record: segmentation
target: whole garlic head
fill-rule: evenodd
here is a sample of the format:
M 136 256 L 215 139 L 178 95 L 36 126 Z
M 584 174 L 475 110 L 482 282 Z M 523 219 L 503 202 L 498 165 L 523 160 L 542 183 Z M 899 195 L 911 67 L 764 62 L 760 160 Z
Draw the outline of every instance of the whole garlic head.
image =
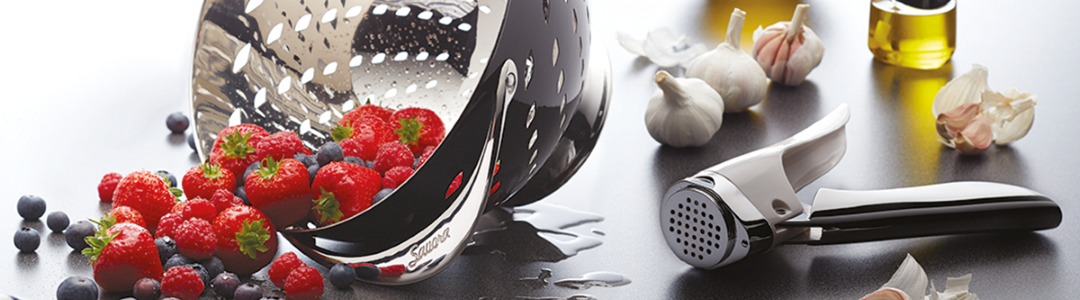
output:
M 686 72 L 686 78 L 698 78 L 709 84 L 724 99 L 724 112 L 739 112 L 759 103 L 763 100 L 766 94 L 768 81 L 765 73 L 757 64 L 752 57 L 743 51 L 739 43 L 745 17 L 745 12 L 737 8 L 732 13 L 727 30 L 726 40 L 714 49 L 694 59 L 689 65 Z
M 754 58 L 771 80 L 785 85 L 794 86 L 801 84 L 812 69 L 819 65 L 824 53 L 824 48 L 823 44 L 813 31 L 803 24 L 808 10 L 809 4 L 798 4 L 791 22 L 778 22 L 764 29 L 760 27 L 755 31 L 753 36 L 754 44 L 752 52 Z
M 721 126 L 724 103 L 720 95 L 702 80 L 694 78 L 675 78 L 665 71 L 659 71 L 654 77 L 655 83 L 659 88 L 651 98 L 648 104 L 645 116 L 646 126 L 650 135 L 656 140 L 661 143 L 676 147 L 699 146 L 706 144 Z

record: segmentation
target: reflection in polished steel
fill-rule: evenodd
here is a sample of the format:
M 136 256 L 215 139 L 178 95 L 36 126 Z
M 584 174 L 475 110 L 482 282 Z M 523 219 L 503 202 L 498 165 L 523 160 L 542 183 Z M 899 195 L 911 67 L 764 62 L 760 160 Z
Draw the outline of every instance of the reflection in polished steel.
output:
M 272 1 L 206 0 L 200 19 L 193 70 L 192 105 L 198 152 L 205 160 L 216 134 L 227 126 L 243 123 L 257 124 L 272 132 L 288 130 L 299 134 L 305 146 L 313 149 L 327 141 L 332 127 L 347 111 L 369 102 L 393 108 L 422 107 L 434 110 L 449 128 L 445 139 L 422 168 L 385 199 L 363 213 L 323 228 L 287 228 L 281 233 L 301 251 L 320 263 L 372 264 L 384 270 L 378 277 L 360 279 L 381 284 L 404 284 L 425 279 L 446 268 L 464 248 L 480 215 L 500 204 L 519 205 L 539 200 L 563 184 L 578 168 L 591 151 L 602 127 L 611 90 L 610 70 L 604 48 L 591 42 L 588 9 L 582 0 L 544 2 L 543 8 L 528 0 L 410 0 Z M 446 197 L 447 186 L 460 173 L 461 187 Z M 384 271 L 404 267 L 405 273 Z

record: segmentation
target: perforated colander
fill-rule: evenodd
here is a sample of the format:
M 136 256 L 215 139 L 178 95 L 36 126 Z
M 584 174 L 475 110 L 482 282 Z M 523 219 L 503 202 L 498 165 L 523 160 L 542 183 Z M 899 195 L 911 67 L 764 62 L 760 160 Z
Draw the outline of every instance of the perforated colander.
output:
M 216 134 L 227 126 L 242 123 L 258 124 L 271 132 L 286 130 L 297 132 L 307 147 L 314 149 L 328 140 L 333 125 L 350 109 L 369 102 L 393 108 L 422 107 L 434 110 L 447 125 L 447 136 L 423 167 L 382 202 L 347 220 L 322 228 L 292 226 L 281 231 L 299 250 L 325 265 L 342 262 L 360 267 L 401 270 L 358 279 L 385 284 L 404 284 L 428 278 L 445 268 L 463 249 L 480 214 L 500 204 L 519 205 L 536 201 L 562 185 L 590 154 L 603 124 L 611 87 L 610 70 L 604 48 L 591 40 L 588 9 L 582 0 L 498 0 L 484 1 L 389 0 L 377 1 L 331 0 L 315 1 L 209 0 L 204 3 L 196 42 L 192 88 L 192 106 L 200 156 L 206 158 Z M 463 179 L 459 188 L 447 197 L 447 188 L 458 175 Z

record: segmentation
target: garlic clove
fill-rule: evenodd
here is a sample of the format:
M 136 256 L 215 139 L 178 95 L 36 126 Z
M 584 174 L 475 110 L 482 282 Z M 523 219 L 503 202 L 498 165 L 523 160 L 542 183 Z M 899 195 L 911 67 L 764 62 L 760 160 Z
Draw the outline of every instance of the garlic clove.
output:
M 694 78 L 675 78 L 665 71 L 659 71 L 654 77 L 654 82 L 659 88 L 650 99 L 646 110 L 645 119 L 647 130 L 654 139 L 661 143 L 676 147 L 699 146 L 706 144 L 721 126 L 723 111 L 723 100 L 720 95 L 702 80 Z
M 946 289 L 942 292 L 938 292 L 933 288 L 933 284 L 931 284 L 931 292 L 928 299 L 939 300 L 978 300 L 978 296 L 973 293 L 968 292 L 969 287 L 972 276 L 970 273 L 960 277 L 948 277 L 946 283 Z
M 895 288 L 884 287 L 859 299 L 862 300 L 913 300 L 907 294 L 900 290 Z
M 931 112 L 936 117 L 942 113 L 950 110 L 965 103 L 980 103 L 984 92 L 990 90 L 987 82 L 988 78 L 988 69 L 981 65 L 973 64 L 971 70 L 951 80 L 943 87 L 939 91 L 935 97 Z
M 975 103 L 970 103 L 958 106 L 946 112 L 939 115 L 937 123 L 939 135 L 946 139 L 950 139 L 955 138 L 956 134 L 969 124 L 980 112 L 980 105 Z
M 759 103 L 764 99 L 767 91 L 768 80 L 765 73 L 752 57 L 741 49 L 739 42 L 745 18 L 745 12 L 735 7 L 731 16 L 727 30 L 726 40 L 715 48 L 696 58 L 690 63 L 686 71 L 686 78 L 698 78 L 709 84 L 723 99 L 725 112 L 739 112 Z
M 975 116 L 962 130 L 957 133 L 954 141 L 955 147 L 961 154 L 968 155 L 976 155 L 981 154 L 989 147 L 993 140 L 993 132 L 990 124 L 986 116 L 980 113 Z
M 991 123 L 994 134 L 994 143 L 1000 145 L 1004 145 L 1016 140 L 1025 136 L 1032 126 L 1034 117 L 1034 106 L 1037 102 L 1037 97 L 1032 94 L 1018 91 L 1014 86 L 1004 93 L 988 91 L 983 93 L 981 109 Z
M 894 288 L 903 291 L 909 298 L 916 299 L 921 299 L 925 292 L 927 284 L 929 281 L 927 275 L 923 269 L 909 253 L 906 257 L 897 270 L 892 276 L 889 281 L 884 284 L 881 288 Z
M 689 61 L 709 50 L 702 43 L 688 44 L 690 39 L 682 35 L 678 35 L 666 27 L 659 27 L 647 33 L 645 40 L 637 40 L 624 33 L 617 33 L 617 38 L 619 42 L 624 48 L 630 52 L 647 58 L 655 64 L 662 67 L 672 67 Z
M 752 50 L 753 57 L 771 80 L 782 84 L 792 86 L 801 84 L 812 69 L 819 65 L 824 53 L 824 45 L 813 31 L 803 24 L 806 17 L 809 4 L 799 4 L 791 22 L 778 22 L 764 29 L 756 29 L 754 35 L 754 46 Z

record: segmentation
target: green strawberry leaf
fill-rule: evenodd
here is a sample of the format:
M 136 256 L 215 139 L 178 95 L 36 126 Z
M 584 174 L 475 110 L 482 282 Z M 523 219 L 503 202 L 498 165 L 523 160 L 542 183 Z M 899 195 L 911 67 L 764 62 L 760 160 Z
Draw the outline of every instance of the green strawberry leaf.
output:
M 415 118 L 401 118 L 398 120 L 402 127 L 393 131 L 398 134 L 402 143 L 408 145 L 416 145 L 419 139 L 420 131 L 423 126 L 422 122 L 419 121 Z
M 340 203 L 335 198 L 333 192 L 328 192 L 324 189 L 320 187 L 322 195 L 319 199 L 313 200 L 314 204 L 313 208 L 320 217 L 320 223 L 325 223 L 328 221 L 337 222 L 344 216 L 340 209 Z
M 257 174 L 263 179 L 269 179 L 278 173 L 279 166 L 280 166 L 279 162 L 274 160 L 272 156 L 267 156 L 260 165 L 259 170 L 253 172 Z
M 89 220 L 98 226 L 95 235 L 86 237 L 83 239 L 88 243 L 89 247 L 82 250 L 81 253 L 89 258 L 89 264 L 92 264 L 101 254 L 104 249 L 118 234 L 118 232 L 110 234 L 106 231 L 115 223 L 115 219 L 107 214 L 105 217 L 100 220 Z
M 335 142 L 340 142 L 348 138 L 352 137 L 353 133 L 352 129 L 350 126 L 351 121 L 346 121 L 346 126 L 336 125 L 335 126 L 332 131 L 331 136 Z
M 248 256 L 252 259 L 257 259 L 257 252 L 265 252 L 270 249 L 264 243 L 271 238 L 268 230 L 263 227 L 263 220 L 252 221 L 248 220 L 243 222 L 241 230 L 237 233 L 235 235 L 238 247 L 240 252 Z
M 256 153 L 256 148 L 248 145 L 248 140 L 253 135 L 253 131 L 242 135 L 238 132 L 234 131 L 233 133 L 226 135 L 223 139 L 221 146 L 225 153 L 225 156 L 231 158 L 245 158 L 248 154 Z
M 203 173 L 203 177 L 211 180 L 219 178 L 224 175 L 220 172 L 220 163 L 212 163 L 208 162 L 206 163 L 199 164 L 199 168 Z
M 173 188 L 169 188 L 169 192 L 176 198 L 175 200 L 179 201 L 181 196 L 183 196 L 183 192 L 181 189 L 172 187 Z

